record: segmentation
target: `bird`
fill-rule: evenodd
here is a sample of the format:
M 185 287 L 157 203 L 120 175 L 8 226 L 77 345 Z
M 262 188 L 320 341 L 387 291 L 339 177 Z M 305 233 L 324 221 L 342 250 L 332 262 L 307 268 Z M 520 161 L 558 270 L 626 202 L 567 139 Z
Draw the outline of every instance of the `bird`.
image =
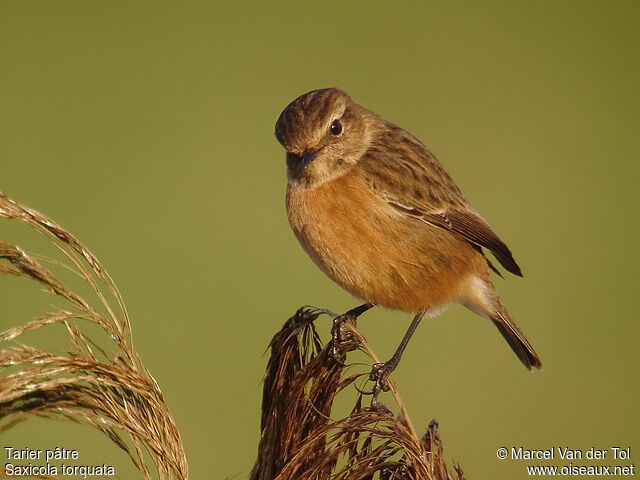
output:
M 502 275 L 485 254 L 485 249 L 510 273 L 522 276 L 521 270 L 508 247 L 466 199 L 457 185 L 431 151 L 415 136 L 357 103 L 340 88 L 322 88 L 300 95 L 283 109 L 275 125 L 275 136 L 286 151 L 287 178 L 286 209 L 290 225 L 298 241 L 315 264 L 331 279 L 354 296 L 366 302 L 347 313 L 357 316 L 374 306 L 403 311 L 414 315 L 411 325 L 394 354 L 387 362 L 375 364 L 371 376 L 378 390 L 388 390 L 387 377 L 397 366 L 411 336 L 424 316 L 435 316 L 456 302 L 492 321 L 524 366 L 530 370 L 541 367 L 541 360 L 504 305 L 490 278 L 490 270 Z

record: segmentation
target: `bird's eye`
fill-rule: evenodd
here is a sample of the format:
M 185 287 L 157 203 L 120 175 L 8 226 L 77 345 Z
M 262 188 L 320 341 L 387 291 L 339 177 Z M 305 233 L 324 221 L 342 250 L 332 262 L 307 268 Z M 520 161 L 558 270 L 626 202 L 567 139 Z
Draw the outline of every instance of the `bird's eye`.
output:
M 330 131 L 332 135 L 337 136 L 341 134 L 343 130 L 342 124 L 337 120 L 334 120 L 331 125 L 330 127 Z

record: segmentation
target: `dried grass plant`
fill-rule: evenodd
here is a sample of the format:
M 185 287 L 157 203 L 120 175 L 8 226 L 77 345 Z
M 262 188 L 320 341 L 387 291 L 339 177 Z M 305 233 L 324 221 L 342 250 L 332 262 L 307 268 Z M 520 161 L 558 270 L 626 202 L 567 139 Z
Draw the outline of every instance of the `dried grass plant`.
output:
M 433 420 L 422 437 L 417 435 L 393 381 L 389 379 L 390 392 L 400 414 L 396 415 L 380 401 L 373 402 L 373 406 L 365 407 L 371 393 L 364 392 L 355 384 L 359 380 L 368 381 L 369 372 L 366 367 L 364 373 L 351 373 L 351 365 L 345 364 L 349 350 L 357 349 L 363 351 L 374 363 L 379 361 L 369 344 L 355 328 L 355 322 L 344 323 L 349 342 L 340 345 L 336 353 L 331 341 L 323 346 L 314 324 L 315 318 L 327 311 L 303 307 L 294 314 L 274 337 L 270 345 L 271 353 L 263 386 L 262 423 L 258 458 L 251 475 L 251 480 L 327 479 L 338 480 L 447 480 L 464 480 L 463 472 L 458 465 L 450 472 L 445 462 L 437 421 Z M 332 412 L 336 395 L 353 389 L 356 400 L 350 414 L 344 418 L 332 420 Z
M 46 260 L 23 250 L 6 239 L 0 238 L 0 274 L 33 279 L 66 302 L 68 308 L 49 313 L 0 334 L 0 434 L 31 416 L 85 423 L 97 428 L 128 454 L 145 479 L 153 478 L 149 457 L 160 479 L 188 479 L 188 468 L 179 432 L 159 387 L 139 357 L 132 343 L 130 320 L 121 296 L 109 275 L 94 255 L 70 233 L 39 212 L 11 200 L 0 192 L 0 219 L 22 222 L 47 236 L 67 259 L 66 264 L 84 280 L 97 297 L 99 306 L 94 305 L 67 287 L 45 264 Z M 65 351 L 47 351 L 19 343 L 20 337 L 27 332 L 57 325 L 63 325 L 70 340 L 70 347 Z M 94 324 L 106 333 L 111 345 L 101 344 L 87 334 L 87 324 Z
M 71 290 L 45 264 L 52 261 L 27 252 L 5 239 L 0 238 L 0 274 L 32 279 L 65 301 L 68 308 L 52 312 L 0 333 L 0 434 L 32 415 L 83 423 L 97 428 L 128 454 L 145 479 L 188 479 L 188 467 L 179 432 L 159 387 L 139 357 L 132 343 L 130 319 L 118 290 L 96 257 L 71 234 L 39 212 L 11 200 L 0 192 L 0 219 L 22 222 L 45 235 L 63 254 L 67 265 L 85 281 L 98 299 L 97 306 Z M 417 434 L 393 382 L 388 381 L 397 414 L 380 402 L 370 407 L 367 394 L 358 388 L 366 384 L 369 372 L 355 373 L 346 362 L 353 349 L 361 350 L 374 362 L 379 361 L 370 346 L 355 328 L 355 322 L 345 322 L 343 337 L 350 340 L 334 348 L 331 341 L 324 345 L 314 326 L 316 318 L 327 311 L 302 307 L 285 324 L 270 343 L 271 355 L 264 378 L 261 429 L 257 460 L 250 476 L 250 480 L 374 480 L 463 480 L 462 470 L 456 465 L 451 471 L 446 466 L 436 420 L 431 422 L 423 436 Z M 70 340 L 66 350 L 47 351 L 17 342 L 25 332 L 48 328 L 62 324 Z M 333 419 L 335 400 L 339 394 L 354 395 L 353 407 L 347 417 Z M 109 346 L 87 333 L 87 325 L 94 325 L 107 334 Z

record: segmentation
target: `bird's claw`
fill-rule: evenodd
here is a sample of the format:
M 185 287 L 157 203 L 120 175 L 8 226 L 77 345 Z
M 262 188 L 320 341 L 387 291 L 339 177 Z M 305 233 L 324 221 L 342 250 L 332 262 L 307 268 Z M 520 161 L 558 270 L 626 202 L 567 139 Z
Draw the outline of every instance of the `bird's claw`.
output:
M 380 411 L 387 413 L 390 413 L 390 409 L 377 398 L 381 392 L 387 392 L 390 388 L 388 381 L 388 376 L 392 369 L 390 369 L 388 363 L 374 363 L 369 377 L 370 381 L 374 382 L 371 401 L 371 408 Z
M 374 382 L 373 393 L 375 399 L 377 399 L 377 395 L 381 392 L 387 392 L 390 388 L 387 377 L 391 372 L 393 370 L 388 363 L 374 363 L 372 370 L 369 376 L 370 380 Z
M 374 393 L 374 394 L 371 400 L 371 409 L 380 412 L 388 414 L 393 414 L 392 410 L 388 407 L 382 402 L 378 399 L 377 394 Z
M 332 354 L 334 358 L 338 358 L 346 352 L 358 348 L 354 343 L 353 336 L 345 324 L 355 320 L 351 315 L 344 314 L 334 317 L 331 333 L 332 339 Z

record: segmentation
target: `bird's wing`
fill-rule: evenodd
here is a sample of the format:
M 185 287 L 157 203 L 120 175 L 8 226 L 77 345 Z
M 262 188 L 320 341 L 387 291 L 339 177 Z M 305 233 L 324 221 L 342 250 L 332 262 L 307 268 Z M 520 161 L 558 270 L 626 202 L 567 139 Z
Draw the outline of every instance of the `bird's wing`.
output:
M 522 276 L 521 269 L 515 261 L 510 250 L 485 221 L 475 212 L 468 210 L 462 210 L 450 209 L 439 213 L 423 215 L 423 219 L 430 224 L 458 233 L 472 243 L 478 246 L 487 248 L 496 258 L 504 268 L 515 275 Z
M 382 138 L 373 144 L 360 160 L 357 169 L 362 178 L 371 190 L 397 210 L 430 224 L 459 235 L 477 247 L 488 248 L 505 269 L 516 275 L 523 276 L 508 247 L 480 215 L 471 208 L 455 183 L 435 157 L 423 144 L 402 129 L 396 127 L 388 133 L 389 138 Z

